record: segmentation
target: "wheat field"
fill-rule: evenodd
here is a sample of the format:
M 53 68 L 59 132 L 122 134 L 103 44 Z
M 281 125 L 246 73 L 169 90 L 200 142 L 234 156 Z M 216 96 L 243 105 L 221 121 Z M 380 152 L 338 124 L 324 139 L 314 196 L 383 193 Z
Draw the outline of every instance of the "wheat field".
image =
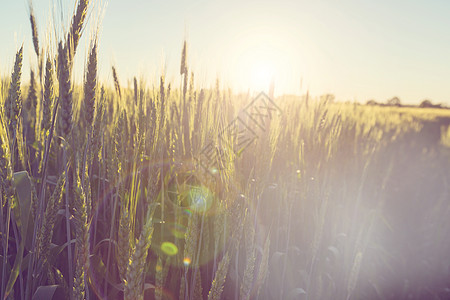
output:
M 111 66 L 112 81 L 104 81 L 98 74 L 98 34 L 87 41 L 89 48 L 85 61 L 84 83 L 73 79 L 74 57 L 83 54 L 78 50 L 91 0 L 79 0 L 66 33 L 52 45 L 58 51 L 51 53 L 37 34 L 38 21 L 30 8 L 30 20 L 36 64 L 29 70 L 23 70 L 23 46 L 16 51 L 14 68 L 0 81 L 0 238 L 1 299 L 378 299 L 450 299 L 450 110 L 441 108 L 386 107 L 334 102 L 327 97 L 254 95 L 234 93 L 219 86 L 199 88 L 190 69 L 186 40 L 181 51 L 180 75 L 182 86 L 177 88 L 162 75 L 156 88 L 134 78 L 121 78 L 116 66 Z M 21 76 L 30 71 L 30 81 L 22 85 Z M 131 89 L 120 85 L 131 79 Z

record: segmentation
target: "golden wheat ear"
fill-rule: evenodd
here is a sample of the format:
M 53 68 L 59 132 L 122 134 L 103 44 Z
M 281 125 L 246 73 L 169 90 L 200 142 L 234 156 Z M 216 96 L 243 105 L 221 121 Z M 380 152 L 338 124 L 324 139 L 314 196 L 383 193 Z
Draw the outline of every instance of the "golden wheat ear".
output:
M 116 69 L 113 65 L 112 67 L 112 69 L 114 84 L 115 88 L 117 93 L 119 97 L 120 99 L 121 97 L 121 89 L 117 73 Z
M 37 57 L 39 58 L 39 42 L 37 25 L 33 7 L 31 1 L 29 1 L 29 10 L 30 18 L 29 16 L 32 34 L 32 39 L 35 52 Z
M 69 34 L 68 33 L 67 44 L 65 45 L 70 45 L 69 50 L 69 57 L 72 58 L 75 54 L 78 44 L 82 34 L 83 28 L 87 14 L 89 4 L 90 0 L 79 0 L 76 10 L 75 14 L 73 16 Z
M 84 107 L 85 113 L 84 115 L 88 130 L 90 129 L 93 123 L 96 101 L 97 79 L 97 41 L 93 41 L 91 48 L 87 65 L 86 77 L 84 87 Z

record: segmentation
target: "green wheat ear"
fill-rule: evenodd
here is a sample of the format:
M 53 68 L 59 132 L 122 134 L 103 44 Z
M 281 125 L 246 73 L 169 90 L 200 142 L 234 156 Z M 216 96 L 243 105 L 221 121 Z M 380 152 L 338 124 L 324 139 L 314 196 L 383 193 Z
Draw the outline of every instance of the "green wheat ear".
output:
M 250 298 L 250 294 L 252 289 L 252 285 L 254 277 L 254 272 L 256 257 L 254 244 L 255 234 L 255 230 L 252 221 L 253 219 L 247 214 L 245 221 L 245 226 L 244 230 L 245 238 L 246 260 L 246 265 L 245 267 L 243 281 L 241 285 L 240 294 L 240 299 L 244 299 L 249 300 Z
M 52 110 L 53 101 L 54 97 L 53 76 L 53 67 L 49 55 L 47 55 L 47 59 L 46 63 L 45 72 L 44 93 L 42 109 L 43 109 L 43 113 L 42 117 L 41 126 L 46 132 L 50 129 L 51 124 Z
M 166 257 L 164 265 L 160 255 L 158 258 L 156 266 L 156 272 L 155 295 L 155 299 L 158 300 L 162 300 L 163 298 L 163 290 L 165 283 L 166 282 L 169 269 L 170 256 Z
M 152 204 L 147 211 L 146 222 L 143 228 L 135 248 L 132 252 L 131 259 L 128 265 L 127 269 L 124 293 L 124 300 L 142 300 L 143 298 L 144 269 L 148 252 L 150 246 L 154 229 L 153 222 L 153 216 L 157 206 L 156 204 Z
M 13 195 L 13 189 L 11 181 L 12 181 L 12 171 L 10 150 L 9 143 L 7 135 L 7 129 L 3 126 L 4 124 L 0 113 L 0 121 L 1 119 L 0 126 L 0 196 L 2 197 L 2 201 L 0 204 L 4 205 L 8 198 Z
M 87 201 L 85 192 L 84 192 L 80 178 L 77 175 L 77 180 L 75 188 L 75 195 L 74 214 L 76 226 L 76 263 L 74 287 L 74 294 L 77 299 L 84 299 L 87 287 L 88 287 L 86 278 L 89 266 L 89 228 L 87 216 Z
M 17 52 L 13 71 L 11 78 L 11 83 L 9 88 L 8 97 L 5 104 L 5 115 L 7 119 L 10 137 L 11 140 L 14 137 L 16 132 L 18 119 L 22 106 L 21 91 L 20 87 L 22 62 L 23 58 L 23 45 Z
M 85 120 L 86 122 L 89 131 L 93 123 L 96 100 L 97 78 L 97 42 L 95 39 L 91 48 L 87 65 L 86 77 L 84 87 L 84 98 Z
M 126 277 L 127 268 L 129 264 L 132 244 L 130 230 L 130 222 L 128 210 L 126 206 L 122 206 L 120 214 L 119 224 L 118 239 L 118 251 L 117 260 L 119 272 L 119 276 L 121 280 L 125 281 Z
M 70 134 L 72 130 L 72 126 L 73 100 L 71 78 L 71 65 L 69 59 L 67 50 L 60 41 L 58 51 L 58 69 L 59 91 L 59 100 L 60 102 L 59 117 L 61 132 L 64 138 L 68 139 Z
M 32 143 L 35 139 L 35 132 L 37 101 L 37 96 L 35 76 L 33 69 L 30 72 L 30 82 L 27 99 L 24 104 L 25 110 L 22 111 L 22 115 L 23 123 L 26 129 L 26 136 L 25 136 L 27 143 Z
M 60 176 L 58 180 L 55 188 L 52 194 L 47 203 L 44 214 L 44 218 L 42 224 L 40 235 L 38 236 L 37 243 L 38 255 L 45 266 L 46 264 L 48 269 L 50 267 L 47 262 L 48 261 L 50 248 L 55 222 L 56 222 L 57 214 L 61 206 L 61 202 L 63 194 L 63 188 L 65 184 L 65 171 Z
M 227 251 L 222 259 L 219 264 L 218 269 L 216 273 L 210 290 L 208 294 L 208 300 L 220 300 L 223 290 L 230 262 L 230 256 L 228 251 Z

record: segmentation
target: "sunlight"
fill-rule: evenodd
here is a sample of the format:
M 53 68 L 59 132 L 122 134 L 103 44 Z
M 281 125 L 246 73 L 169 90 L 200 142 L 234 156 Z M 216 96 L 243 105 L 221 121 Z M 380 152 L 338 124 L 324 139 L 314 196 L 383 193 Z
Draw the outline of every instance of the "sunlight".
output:
M 258 62 L 252 67 L 251 72 L 251 80 L 252 80 L 251 84 L 252 88 L 259 90 L 264 90 L 268 89 L 272 80 L 274 80 L 275 70 L 275 69 L 271 63 L 266 61 L 260 61 L 262 62 Z
M 301 76 L 305 74 L 305 67 L 302 61 L 302 55 L 298 42 L 286 33 L 276 26 L 272 27 L 264 26 L 254 26 L 249 30 L 242 32 L 240 36 L 237 36 L 228 51 L 232 62 L 227 68 L 233 85 L 243 89 L 249 89 L 253 92 L 263 91 L 268 93 L 272 82 L 275 84 L 275 88 L 279 93 L 286 92 L 290 92 L 296 89 Z
M 238 80 L 243 83 L 253 91 L 263 91 L 268 92 L 272 80 L 277 80 L 281 73 L 286 73 L 285 66 L 283 60 L 285 55 L 278 49 L 265 40 L 259 36 L 253 36 L 251 40 L 247 40 L 240 45 L 241 51 L 240 50 L 236 61 L 238 62 L 235 68 L 235 76 L 239 78 Z

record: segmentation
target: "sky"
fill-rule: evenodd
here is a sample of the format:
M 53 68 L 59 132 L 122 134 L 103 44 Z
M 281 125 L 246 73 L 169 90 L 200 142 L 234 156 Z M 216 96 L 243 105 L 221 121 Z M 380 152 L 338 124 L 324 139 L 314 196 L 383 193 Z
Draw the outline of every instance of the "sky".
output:
M 306 1 L 230 0 L 223 1 L 209 0 L 176 1 L 172 0 L 110 0 L 106 2 L 95 1 L 76 58 L 74 74 L 76 81 L 81 82 L 89 43 L 95 29 L 100 23 L 99 70 L 101 80 L 112 84 L 111 65 L 116 66 L 122 85 L 127 85 L 135 76 L 150 86 L 158 81 L 161 74 L 176 85 L 180 82 L 179 72 L 183 40 L 188 42 L 188 68 L 194 73 L 197 87 L 210 87 L 219 79 L 222 87 L 241 92 L 267 90 L 273 79 L 275 86 L 275 94 L 305 94 L 308 90 L 311 95 L 334 94 L 338 100 L 365 102 L 371 98 L 382 103 L 395 96 L 404 103 L 417 104 L 426 98 L 435 103 L 450 104 L 450 0 L 310 0 Z M 36 58 L 33 53 L 29 15 L 28 0 L 0 0 L 0 74 L 9 74 L 13 68 L 15 54 L 20 45 L 24 45 L 24 78 L 28 77 L 30 66 L 36 67 Z M 55 51 L 56 39 L 67 25 L 75 6 L 75 0 L 34 0 L 33 5 L 37 18 L 40 41 L 50 40 L 50 51 Z

